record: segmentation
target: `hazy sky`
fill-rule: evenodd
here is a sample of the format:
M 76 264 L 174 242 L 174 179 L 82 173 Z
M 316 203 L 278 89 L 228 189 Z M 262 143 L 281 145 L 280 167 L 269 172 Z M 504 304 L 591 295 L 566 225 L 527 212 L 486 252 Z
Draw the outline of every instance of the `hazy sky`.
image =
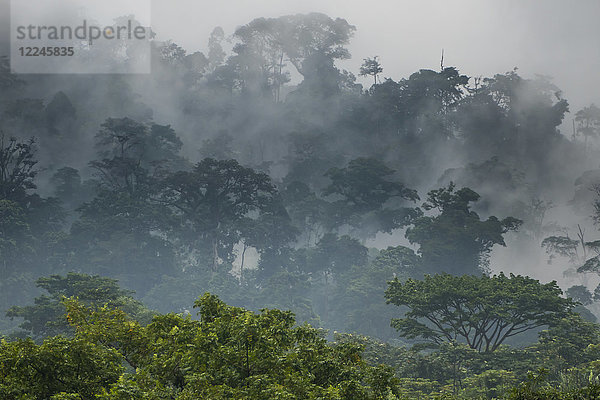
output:
M 208 36 L 215 26 L 221 26 L 229 36 L 237 27 L 259 17 L 274 17 L 286 14 L 316 11 L 343 18 L 357 27 L 357 31 L 350 47 L 354 59 L 341 65 L 356 74 L 363 58 L 378 55 L 384 67 L 383 75 L 399 79 L 421 68 L 438 69 L 441 49 L 445 48 L 445 66 L 456 66 L 463 72 L 472 76 L 487 76 L 517 67 L 522 75 L 530 77 L 537 73 L 552 76 L 556 84 L 561 87 L 575 110 L 591 102 L 600 103 L 600 0 L 500 0 L 456 0 L 452 1 L 432 0 L 383 0 L 372 2 L 349 0 L 224 0 L 215 1 L 194 0 L 151 0 L 153 24 L 161 39 L 172 39 L 190 52 L 206 49 Z M 6 18 L 9 8 L 1 7 L 0 34 L 7 38 Z
M 522 75 L 531 76 L 537 73 L 551 76 L 576 108 L 593 101 L 600 103 L 600 0 L 507 0 L 403 1 L 383 0 L 372 2 L 349 0 L 309 0 L 295 1 L 273 0 L 226 0 L 211 2 L 200 0 L 153 1 L 153 24 L 162 38 L 170 38 L 190 51 L 206 49 L 208 35 L 214 26 L 222 26 L 228 35 L 237 27 L 257 17 L 275 17 L 280 15 L 316 11 L 343 18 L 358 28 L 350 47 L 354 60 L 342 66 L 356 73 L 363 58 L 378 54 L 384 67 L 384 75 L 395 78 L 404 77 L 420 68 L 439 68 L 441 48 L 445 48 L 445 66 L 456 66 L 463 72 L 472 76 L 487 76 L 517 67 Z

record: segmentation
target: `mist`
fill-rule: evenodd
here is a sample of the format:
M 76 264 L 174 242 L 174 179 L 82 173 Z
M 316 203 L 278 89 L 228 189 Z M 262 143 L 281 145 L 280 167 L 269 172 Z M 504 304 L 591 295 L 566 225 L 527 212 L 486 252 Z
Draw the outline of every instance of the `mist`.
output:
M 4 317 L 11 307 L 31 304 L 43 291 L 43 277 L 73 273 L 112 277 L 150 310 L 188 314 L 199 294 L 213 292 L 230 304 L 254 310 L 277 308 L 293 310 L 298 320 L 332 331 L 356 332 L 385 341 L 399 340 L 389 321 L 398 311 L 383 298 L 389 281 L 415 279 L 434 274 L 490 276 L 502 273 L 528 276 L 546 283 L 556 280 L 563 292 L 580 284 L 595 300 L 587 305 L 590 320 L 600 316 L 599 256 L 600 114 L 592 104 L 600 104 L 600 4 L 596 1 L 414 1 L 379 1 L 375 5 L 351 1 L 224 1 L 217 4 L 194 0 L 151 2 L 150 74 L 11 74 L 9 4 L 3 0 L 0 4 L 0 93 L 1 167 L 16 174 L 0 173 L 1 334 L 25 335 L 21 319 Z M 131 47 L 108 43 L 92 62 L 121 52 L 133 66 L 139 61 Z M 368 59 L 382 69 L 368 69 Z

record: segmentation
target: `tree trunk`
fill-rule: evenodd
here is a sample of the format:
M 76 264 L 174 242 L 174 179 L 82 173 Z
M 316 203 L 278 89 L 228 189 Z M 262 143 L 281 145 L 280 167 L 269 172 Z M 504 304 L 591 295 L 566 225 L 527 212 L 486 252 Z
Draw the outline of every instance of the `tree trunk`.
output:
M 241 257 L 240 272 L 240 280 L 244 279 L 243 278 L 243 272 L 245 257 L 245 253 L 247 249 L 247 247 L 245 243 L 243 243 L 243 249 Z
M 213 272 L 216 272 L 218 268 L 218 249 L 217 238 L 216 235 L 213 239 L 212 247 L 213 253 L 213 263 L 212 268 Z

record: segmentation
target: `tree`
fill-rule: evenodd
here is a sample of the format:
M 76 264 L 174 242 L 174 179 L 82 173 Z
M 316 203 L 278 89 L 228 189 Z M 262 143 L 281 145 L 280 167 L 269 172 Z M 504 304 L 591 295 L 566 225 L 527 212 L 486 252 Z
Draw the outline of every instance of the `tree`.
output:
M 12 305 L 26 297 L 24 287 L 31 278 L 28 273 L 28 267 L 32 265 L 36 255 L 35 246 L 36 242 L 27 220 L 25 211 L 16 202 L 0 199 L 0 277 L 0 310 L 4 311 Z
M 220 27 L 215 27 L 211 33 L 208 43 L 209 48 L 208 55 L 209 68 L 213 71 L 222 64 L 225 58 L 226 53 L 223 51 L 221 43 L 223 42 L 224 38 L 224 30 Z
M 540 332 L 539 337 L 539 344 L 536 346 L 538 350 L 542 351 L 549 361 L 554 373 L 564 373 L 568 369 L 574 365 L 597 360 L 600 355 L 600 328 L 598 324 L 587 321 L 578 314 L 573 313 L 559 320 L 558 323 L 547 329 Z
M 422 280 L 409 279 L 404 283 L 396 279 L 390 282 L 385 294 L 387 301 L 397 306 L 407 306 L 409 309 L 402 318 L 392 319 L 392 325 L 399 331 L 401 336 L 411 339 L 420 338 L 436 345 L 459 340 L 464 341 L 470 347 L 480 352 L 493 352 L 507 339 L 524 332 L 547 325 L 552 326 L 568 314 L 574 306 L 573 300 L 560 297 L 562 293 L 555 281 L 545 284 L 531 278 L 512 274 L 508 277 L 503 274 L 477 277 L 469 275 L 455 276 L 445 274 L 428 275 Z
M 372 263 L 373 267 L 380 269 L 393 269 L 394 274 L 398 274 L 401 278 L 416 278 L 420 271 L 419 264 L 420 260 L 413 250 L 407 247 L 399 245 L 394 247 L 389 247 L 385 250 L 381 250 L 378 255 Z
M 575 121 L 577 124 L 576 133 L 581 134 L 584 138 L 584 142 L 587 149 L 588 139 L 593 138 L 600 136 L 600 109 L 595 104 L 591 104 L 591 105 L 580 110 L 576 113 L 575 117 Z
M 323 173 L 333 167 L 342 164 L 344 160 L 343 156 L 335 153 L 331 151 L 330 144 L 331 138 L 323 132 L 318 130 L 317 132 L 303 132 L 293 133 L 290 135 L 289 154 L 286 158 L 289 170 L 287 175 L 283 181 L 288 185 L 294 185 L 293 191 L 298 191 L 298 194 L 304 194 L 305 189 L 297 186 L 296 181 L 305 185 L 307 190 L 313 190 L 326 184 L 328 180 Z
M 143 171 L 152 171 L 156 172 L 166 168 L 182 169 L 186 164 L 178 154 L 183 145 L 173 129 L 168 125 L 146 124 L 127 118 L 109 118 L 101 125 L 101 129 L 96 136 L 96 146 L 101 160 L 92 162 L 91 166 L 99 172 L 102 179 L 109 181 L 113 186 L 126 187 L 132 191 L 137 180 L 141 179 L 138 175 Z
M 46 107 L 45 111 L 46 113 L 46 119 L 48 126 L 48 130 L 50 134 L 55 135 L 63 134 L 63 135 L 71 133 L 72 129 L 71 129 L 70 123 L 76 119 L 76 110 L 71 101 L 65 93 L 59 90 L 53 97 Z
M 289 73 L 283 70 L 285 59 L 289 61 L 304 78 L 304 84 L 313 89 L 323 86 L 327 87 L 326 94 L 339 90 L 339 72 L 333 65 L 334 59 L 349 59 L 349 52 L 344 46 L 348 44 L 355 28 L 343 19 L 333 19 L 321 13 L 310 13 L 283 16 L 276 18 L 258 18 L 237 29 L 234 35 L 239 41 L 234 47 L 235 56 L 229 60 L 237 66 L 242 79 L 243 89 L 263 93 L 269 90 L 273 91 L 275 99 L 279 100 L 279 90 L 282 84 L 289 81 Z
M 366 58 L 360 68 L 359 76 L 373 76 L 375 86 L 377 83 L 377 77 L 379 73 L 383 72 L 383 68 L 377 59 L 377 56 L 371 58 Z
M 50 182 L 54 189 L 53 193 L 55 197 L 59 199 L 66 208 L 73 210 L 79 207 L 86 201 L 92 200 L 95 187 L 92 181 L 82 181 L 80 173 L 77 169 L 70 167 L 62 167 L 57 170 L 51 178 Z
M 593 296 L 591 292 L 585 286 L 581 285 L 575 285 L 567 289 L 566 293 L 567 297 L 571 298 L 575 301 L 582 304 L 584 306 L 590 305 L 593 301 Z
M 159 204 L 150 203 L 144 199 L 135 198 L 125 193 L 103 192 L 90 202 L 85 204 L 80 208 L 81 216 L 71 227 L 68 245 L 72 255 L 66 264 L 67 268 L 94 274 L 99 273 L 119 279 L 126 287 L 136 290 L 142 296 L 165 275 L 172 275 L 175 271 L 175 246 L 164 234 L 171 225 L 172 215 L 167 208 Z
M 401 129 L 406 134 L 419 139 L 421 145 L 426 145 L 430 141 L 448 140 L 454 133 L 452 127 L 452 121 L 450 117 L 457 108 L 465 93 L 465 87 L 470 79 L 465 75 L 461 75 L 455 67 L 446 67 L 440 72 L 422 69 L 414 73 L 408 78 L 400 81 L 394 93 L 398 96 L 392 100 L 393 104 L 400 113 L 402 122 Z
M 104 277 L 75 273 L 71 272 L 64 276 L 56 275 L 39 278 L 36 282 L 36 286 L 48 292 L 36 298 L 33 305 L 11 307 L 6 314 L 10 318 L 23 318 L 24 320 L 20 327 L 30 332 L 35 338 L 39 338 L 61 334 L 73 334 L 65 317 L 66 309 L 62 302 L 63 298 L 76 297 L 81 303 L 91 307 L 98 307 L 107 306 L 111 308 L 121 308 L 142 322 L 149 323 L 152 313 L 138 301 L 134 300 L 131 296 L 133 292 L 121 289 L 116 280 Z
M 307 268 L 312 274 L 312 286 L 316 288 L 322 287 L 322 293 L 316 293 L 323 299 L 317 303 L 322 304 L 322 310 L 321 315 L 327 323 L 330 316 L 330 293 L 335 286 L 331 285 L 336 283 L 337 278 L 349 272 L 353 266 L 364 267 L 367 263 L 367 257 L 368 249 L 362 245 L 359 241 L 346 235 L 340 237 L 331 233 L 327 233 L 321 237 L 315 248 L 309 250 L 307 264 Z
M 225 160 L 235 158 L 235 154 L 232 148 L 233 137 L 229 135 L 226 131 L 221 131 L 217 136 L 211 139 L 206 139 L 202 141 L 202 145 L 199 151 L 201 158 L 211 158 L 219 160 Z
M 268 95 L 278 102 L 281 86 L 290 80 L 288 72 L 283 70 L 284 66 L 284 51 L 282 47 L 277 19 L 258 18 L 239 28 L 235 31 L 234 35 L 239 42 L 233 47 L 236 54 L 227 61 L 235 70 L 240 82 L 242 93 L 263 96 Z
M 300 14 L 285 16 L 280 19 L 285 23 L 293 28 L 285 34 L 290 40 L 283 41 L 286 48 L 286 53 L 301 74 L 303 69 L 298 67 L 302 61 L 316 53 L 321 53 L 333 59 L 347 59 L 350 55 L 347 49 L 343 47 L 348 44 L 356 28 L 343 19 L 339 18 L 333 19 L 321 13 L 311 13 L 307 14 Z
M 239 221 L 237 224 L 243 248 L 241 256 L 240 276 L 243 272 L 246 250 L 250 247 L 256 249 L 261 258 L 286 251 L 288 245 L 296 239 L 298 231 L 294 226 L 278 195 L 272 198 L 271 204 L 265 204 L 257 217 L 246 217 Z M 261 265 L 262 272 L 267 272 L 262 268 L 266 265 Z
M 152 176 L 133 159 L 116 157 L 96 163 L 100 184 L 95 197 L 78 208 L 79 217 L 71 226 L 71 248 L 74 255 L 72 265 L 81 270 L 93 273 L 100 273 L 117 277 L 128 286 L 142 292 L 148 289 L 153 280 L 158 280 L 161 274 L 173 272 L 173 252 L 172 245 L 163 234 L 171 225 L 171 215 L 169 209 L 155 200 L 158 195 L 158 179 Z
M 1 341 L 0 346 L 0 398 L 7 399 L 29 399 L 36 400 L 49 399 L 74 400 L 95 398 L 103 389 L 116 382 L 124 371 L 121 361 L 121 357 L 118 352 L 84 339 L 69 339 L 59 336 L 46 339 L 43 344 L 37 345 L 30 339 L 11 342 Z
M 211 269 L 216 272 L 222 256 L 231 263 L 233 247 L 240 240 L 238 224 L 248 217 L 252 217 L 252 213 L 259 214 L 270 206 L 275 197 L 276 189 L 268 175 L 243 167 L 235 160 L 217 160 L 208 158 L 199 162 L 191 172 L 182 171 L 174 173 L 164 181 L 165 188 L 162 194 L 162 201 L 174 210 L 175 214 L 182 218 L 182 223 L 179 228 L 184 241 L 202 246 L 210 251 Z
M 513 217 L 523 220 L 523 224 L 519 228 L 521 238 L 537 240 L 543 234 L 547 225 L 544 220 L 549 209 L 554 207 L 553 203 L 540 197 L 540 193 L 529 189 L 531 187 L 525 173 L 519 170 L 509 163 L 502 162 L 498 157 L 494 156 L 480 163 L 469 163 L 463 167 L 447 169 L 437 182 L 446 185 L 453 181 L 458 187 L 469 187 L 481 196 L 481 201 L 476 206 L 479 212 L 492 214 L 510 211 Z M 492 181 L 495 185 L 489 185 Z M 520 194 L 515 196 L 516 191 Z
M 22 142 L 13 137 L 7 139 L 4 133 L 0 131 L 0 198 L 18 202 L 23 202 L 29 190 L 37 188 L 33 182 L 37 172 L 35 168 L 37 161 L 35 158 L 35 142 L 33 138 L 26 142 Z
M 0 56 L 0 90 L 1 88 L 0 96 L 4 97 L 5 94 L 11 94 L 12 91 L 17 88 L 25 85 L 24 81 L 18 78 L 18 75 L 11 73 L 10 63 L 10 59 L 6 56 Z
M 496 147 L 492 151 L 504 160 L 511 160 L 519 169 L 537 174 L 538 181 L 532 183 L 538 187 L 545 187 L 555 181 L 555 165 L 547 155 L 561 147 L 565 158 L 579 157 L 571 152 L 572 148 L 564 143 L 565 139 L 558 128 L 569 109 L 568 102 L 563 98 L 561 92 L 547 77 L 539 76 L 534 79 L 526 79 L 519 76 L 516 69 L 504 74 L 497 74 L 492 78 L 484 79 L 482 87 L 474 98 L 484 107 L 478 111 L 476 115 L 482 115 L 482 119 L 469 119 L 473 123 L 488 121 L 484 126 L 475 127 L 468 135 L 475 135 L 479 138 L 470 137 L 481 144 L 474 149 L 477 153 L 488 150 L 489 146 Z M 493 135 L 490 142 L 488 130 Z
M 32 240 L 30 227 L 25 218 L 24 211 L 17 203 L 7 200 L 0 199 L 0 255 L 2 259 L 2 269 L 3 273 L 8 273 L 7 268 L 8 263 L 26 255 L 31 250 Z
M 397 277 L 403 279 L 416 276 L 418 258 L 414 251 L 403 246 L 396 246 L 381 250 L 377 256 L 369 263 L 364 259 L 357 258 L 357 262 L 349 261 L 347 269 L 338 271 L 334 276 L 335 280 L 332 288 L 330 320 L 325 322 L 327 326 L 343 332 L 355 332 L 388 341 L 393 339 L 398 335 L 390 326 L 390 321 L 396 314 L 395 307 L 384 302 L 383 294 L 387 287 L 387 282 Z M 370 249 L 371 256 L 375 250 Z
M 60 234 L 65 214 L 56 198 L 44 198 L 34 191 L 36 187 L 35 180 L 38 173 L 35 140 L 22 141 L 14 137 L 8 138 L 0 131 L 0 271 L 2 275 L 0 303 L 0 309 L 4 310 L 13 304 L 18 304 L 26 299 L 33 288 L 31 282 L 35 276 L 48 267 L 53 249 L 53 238 Z
M 516 230 L 522 222 L 510 216 L 501 220 L 493 215 L 486 220 L 481 220 L 478 214 L 471 210 L 471 203 L 479 200 L 480 195 L 468 188 L 455 189 L 455 184 L 451 183 L 448 187 L 430 191 L 426 202 L 423 203 L 423 208 L 427 211 L 437 210 L 439 214 L 434 216 L 424 215 L 414 219 L 411 225 L 407 230 L 406 237 L 410 242 L 420 246 L 418 252 L 421 257 L 421 264 L 425 272 L 445 272 L 458 275 L 465 274 L 479 274 L 486 269 L 487 258 L 493 246 L 497 244 L 505 246 L 503 235 L 508 232 Z
M 391 368 L 381 365 L 368 367 L 360 356 L 363 348 L 360 344 L 347 342 L 329 343 L 320 331 L 307 325 L 296 326 L 292 312 L 266 308 L 259 313 L 227 305 L 214 295 L 205 294 L 194 304 L 200 311 L 200 321 L 174 314 L 156 316 L 147 327 L 131 320 L 122 311 L 106 307 L 90 308 L 74 299 L 65 300 L 69 318 L 77 334 L 71 339 L 60 337 L 49 338 L 40 346 L 30 341 L 0 342 L 0 394 L 1 398 L 56 399 L 129 399 L 133 398 L 168 399 L 243 399 L 256 400 L 269 398 L 362 400 L 399 399 L 399 389 Z
M 367 262 L 367 255 L 368 249 L 359 243 L 359 241 L 347 235 L 339 237 L 331 232 L 322 236 L 313 251 L 310 257 L 310 269 L 315 272 L 323 271 L 326 275 L 342 273 L 354 265 L 359 266 L 364 266 Z
M 293 223 L 305 237 L 307 247 L 316 244 L 326 229 L 328 217 L 328 202 L 318 197 L 305 183 L 295 181 L 287 185 L 281 193 L 286 209 Z
M 303 62 L 314 54 L 322 54 L 333 59 L 344 59 L 349 58 L 349 51 L 342 46 L 347 45 L 356 28 L 349 24 L 343 19 L 333 19 L 321 13 L 309 13 L 283 16 L 275 19 L 257 19 L 238 29 L 234 35 L 246 42 L 251 38 L 260 35 L 271 40 L 271 44 L 280 47 L 285 53 L 300 74 L 305 75 L 303 68 Z
M 418 197 L 417 192 L 406 187 L 400 182 L 390 179 L 395 172 L 379 160 L 372 158 L 358 158 L 349 162 L 345 168 L 332 168 L 325 174 L 332 182 L 324 189 L 323 194 L 337 200 L 332 203 L 331 211 L 335 219 L 333 222 L 337 228 L 345 224 L 361 230 L 366 237 L 371 236 L 379 231 L 390 232 L 397 228 L 407 225 L 412 218 L 416 216 L 414 208 L 400 207 L 406 201 L 416 201 Z
M 185 164 L 178 154 L 182 144 L 170 126 L 140 123 L 129 118 L 109 119 L 102 124 L 102 128 L 96 136 L 96 146 L 101 159 L 89 163 L 95 172 L 96 196 L 78 208 L 80 216 L 71 227 L 71 243 L 74 256 L 71 265 L 90 273 L 100 273 L 118 278 L 127 286 L 143 294 L 164 274 L 172 274 L 174 267 L 174 248 L 164 233 L 172 226 L 170 210 L 158 201 L 161 179 L 168 174 L 168 168 L 181 167 Z M 72 171 L 63 171 L 59 177 L 72 179 Z
M 556 236 L 548 236 L 542 241 L 541 246 L 545 248 L 549 257 L 548 264 L 552 263 L 557 256 L 567 258 L 570 266 L 563 274 L 572 276 L 583 273 L 598 273 L 600 270 L 600 240 L 586 241 L 585 236 L 585 230 L 578 224 L 576 233 L 577 239 L 572 239 L 566 231 L 564 235 Z M 573 286 L 573 294 L 578 296 L 583 295 L 581 289 L 586 287 Z M 584 295 L 584 298 L 588 297 Z

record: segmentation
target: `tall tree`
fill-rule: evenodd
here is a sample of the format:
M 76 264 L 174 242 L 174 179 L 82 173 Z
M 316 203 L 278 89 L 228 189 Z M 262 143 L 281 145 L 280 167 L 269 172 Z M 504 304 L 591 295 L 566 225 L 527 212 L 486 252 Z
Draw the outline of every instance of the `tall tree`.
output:
M 170 210 L 155 200 L 158 195 L 160 179 L 167 174 L 168 167 L 173 167 L 182 161 L 178 153 L 182 143 L 169 126 L 143 124 L 128 118 L 116 119 L 108 118 L 96 137 L 100 160 L 93 161 L 89 164 L 95 171 L 97 187 L 96 196 L 78 208 L 80 216 L 71 226 L 71 245 L 75 256 L 73 262 L 78 263 L 77 268 L 90 273 L 99 273 L 119 278 L 123 284 L 143 294 L 164 274 L 172 274 L 174 267 L 173 245 L 164 234 L 170 225 Z
M 413 339 L 418 338 L 437 344 L 463 340 L 472 348 L 481 352 L 494 352 L 508 338 L 539 327 L 557 324 L 575 306 L 571 299 L 561 298 L 562 292 L 555 281 L 545 284 L 528 277 L 511 275 L 507 277 L 502 273 L 498 275 L 478 277 L 467 275 L 457 277 L 447 274 L 425 276 L 424 280 L 409 279 L 404 283 L 396 279 L 390 282 L 386 294 L 387 301 L 398 306 L 407 306 L 409 309 L 402 318 L 392 320 L 392 325 L 405 337 Z
M 593 104 L 578 111 L 575 116 L 575 122 L 577 123 L 576 132 L 573 132 L 583 136 L 585 145 L 587 148 L 588 140 L 591 139 L 596 138 L 600 136 L 600 109 L 594 104 Z
M 35 142 L 33 138 L 26 142 L 20 141 L 13 137 L 7 138 L 4 133 L 0 132 L 0 198 L 20 202 L 24 201 L 29 190 L 35 189 L 34 179 L 37 173 L 35 167 L 38 161 L 35 158 Z
M 116 280 L 104 277 L 75 273 L 69 273 L 63 276 L 57 275 L 39 278 L 36 282 L 36 286 L 48 293 L 37 297 L 34 305 L 14 306 L 7 311 L 7 316 L 11 318 L 23 318 L 24 320 L 20 327 L 28 331 L 36 338 L 64 334 L 74 334 L 67 321 L 65 306 L 62 302 L 64 298 L 75 297 L 86 306 L 95 308 L 106 307 L 122 309 L 135 318 L 144 323 L 149 323 L 153 314 L 138 301 L 134 300 L 131 296 L 133 292 L 121 289 Z
M 372 58 L 366 58 L 360 68 L 360 76 L 372 76 L 374 80 L 374 85 L 377 85 L 378 75 L 383 72 L 383 68 L 379 62 L 377 56 L 376 56 Z
M 318 81 L 322 85 L 338 87 L 339 71 L 333 67 L 333 60 L 349 58 L 349 51 L 344 47 L 349 41 L 355 28 L 342 19 L 333 19 L 321 13 L 309 13 L 283 16 L 278 18 L 258 18 L 236 30 L 235 35 L 239 42 L 234 49 L 237 55 L 231 61 L 240 66 L 240 72 L 246 85 L 253 80 L 257 90 L 275 88 L 277 92 L 281 85 L 288 80 L 287 73 L 283 71 L 284 59 L 289 61 L 304 78 L 309 87 L 315 87 Z
M 180 171 L 173 174 L 165 180 L 165 189 L 162 195 L 162 201 L 174 209 L 175 213 L 181 217 L 182 223 L 179 229 L 185 241 L 199 245 L 209 250 L 213 272 L 217 270 L 221 256 L 227 261 L 232 261 L 233 246 L 241 239 L 238 224 L 248 217 L 255 216 L 265 210 L 273 202 L 276 190 L 268 175 L 244 167 L 234 160 L 217 160 L 208 158 L 197 163 L 191 172 Z
M 325 174 L 331 181 L 330 185 L 323 191 L 323 195 L 330 196 L 334 200 L 331 209 L 332 213 L 335 217 L 333 224 L 337 228 L 347 224 L 358 230 L 361 235 L 368 237 L 380 231 L 389 232 L 395 229 L 406 225 L 417 215 L 414 209 L 402 206 L 408 201 L 416 201 L 418 197 L 417 192 L 392 179 L 394 171 L 379 160 L 372 158 L 359 158 L 349 162 L 345 168 L 332 168 Z
M 423 204 L 423 208 L 427 211 L 437 211 L 438 215 L 424 215 L 416 218 L 406 232 L 406 238 L 411 242 L 420 246 L 418 252 L 421 257 L 421 265 L 427 273 L 445 272 L 458 275 L 467 274 L 473 274 L 477 275 L 485 271 L 487 267 L 487 257 L 495 244 L 505 246 L 503 235 L 510 231 L 516 230 L 522 222 L 510 216 L 501 220 L 493 215 L 486 220 L 481 220 L 478 214 L 471 210 L 471 203 L 478 201 L 480 196 L 469 188 L 464 188 L 457 190 L 452 182 L 448 187 L 430 191 L 427 200 Z

